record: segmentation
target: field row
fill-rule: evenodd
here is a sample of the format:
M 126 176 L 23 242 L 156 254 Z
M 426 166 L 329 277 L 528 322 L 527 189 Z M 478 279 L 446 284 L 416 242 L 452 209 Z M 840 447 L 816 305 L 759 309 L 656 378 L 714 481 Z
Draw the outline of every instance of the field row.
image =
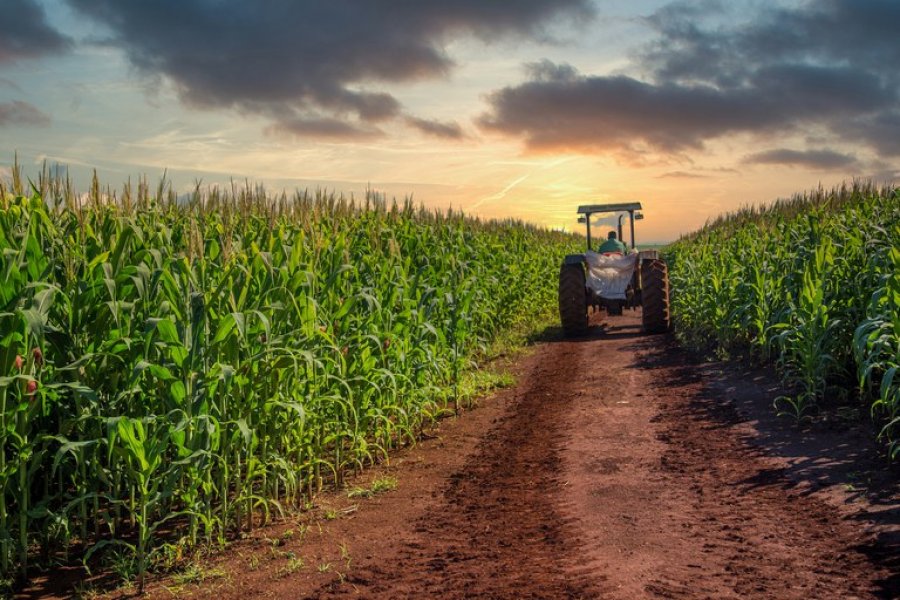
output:
M 747 209 L 720 219 L 668 248 L 673 295 L 673 314 L 679 338 L 690 346 L 724 355 L 746 352 L 759 361 L 776 363 L 791 392 L 778 399 L 775 407 L 800 419 L 816 412 L 824 401 L 851 411 L 864 406 L 880 423 L 880 437 L 888 443 L 892 456 L 900 455 L 900 376 L 896 376 L 900 357 L 900 190 L 857 184 L 827 192 L 821 190 L 760 209 Z
M 25 573 L 29 560 L 63 553 L 128 563 L 141 576 L 150 566 L 176 561 L 192 544 L 220 544 L 227 536 L 284 507 L 300 505 L 326 481 L 340 482 L 345 472 L 384 458 L 393 447 L 413 440 L 422 425 L 455 404 L 460 372 L 497 332 L 554 304 L 558 261 L 573 245 L 573 238 L 511 222 L 480 222 L 457 215 L 368 200 L 361 206 L 323 195 L 270 198 L 260 190 L 214 191 L 184 201 L 161 193 L 154 201 L 144 186 L 113 201 L 96 189 L 85 201 L 45 185 L 44 196 L 6 193 L 0 205 L 0 375 L 0 568 L 4 574 Z

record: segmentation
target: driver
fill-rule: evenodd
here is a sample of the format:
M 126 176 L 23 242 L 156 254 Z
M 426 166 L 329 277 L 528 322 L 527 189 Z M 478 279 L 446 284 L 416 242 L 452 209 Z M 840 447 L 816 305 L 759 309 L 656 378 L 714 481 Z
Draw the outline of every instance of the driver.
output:
M 598 247 L 598 253 L 608 255 L 623 255 L 627 254 L 627 246 L 617 239 L 617 235 L 615 231 L 610 231 L 608 235 L 608 239 Z

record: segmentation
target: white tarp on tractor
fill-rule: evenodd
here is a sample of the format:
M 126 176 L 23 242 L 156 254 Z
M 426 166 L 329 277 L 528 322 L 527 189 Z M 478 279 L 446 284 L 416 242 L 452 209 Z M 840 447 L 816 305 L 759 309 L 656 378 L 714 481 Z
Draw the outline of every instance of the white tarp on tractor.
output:
M 585 255 L 588 267 L 587 278 L 587 286 L 600 296 L 607 299 L 626 299 L 625 292 L 636 266 L 639 254 L 635 252 L 626 256 L 616 255 L 605 255 L 588 250 Z

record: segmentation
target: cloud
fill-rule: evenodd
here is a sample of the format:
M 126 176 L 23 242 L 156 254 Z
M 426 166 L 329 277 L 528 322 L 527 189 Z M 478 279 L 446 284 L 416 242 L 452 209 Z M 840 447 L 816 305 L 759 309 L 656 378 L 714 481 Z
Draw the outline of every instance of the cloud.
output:
M 805 167 L 824 170 L 856 166 L 858 162 L 857 158 L 852 155 L 840 153 L 829 149 L 801 151 L 781 148 L 753 154 L 745 158 L 744 162 L 750 164 L 768 164 Z
M 23 92 L 22 88 L 12 80 L 0 77 L 0 89 L 4 88 L 8 88 L 16 92 Z
M 627 76 L 584 76 L 565 66 L 562 76 L 558 64 L 530 65 L 531 81 L 494 92 L 488 98 L 493 110 L 478 120 L 484 128 L 508 134 L 523 136 L 530 149 L 590 152 L 639 152 L 642 144 L 668 153 L 701 148 L 704 140 L 737 131 L 781 128 L 790 121 L 744 90 L 723 91 L 707 85 L 685 86 L 674 84 L 649 84 Z
M 49 125 L 51 121 L 50 117 L 31 104 L 23 101 L 14 101 L 10 102 L 0 102 L 0 127 L 9 126 L 29 125 L 34 126 L 45 126 Z
M 882 111 L 872 114 L 857 116 L 837 125 L 835 130 L 848 139 L 860 141 L 869 145 L 882 155 L 887 156 L 900 156 L 900 109 L 891 111 Z
M 647 18 L 645 22 L 659 33 L 659 38 L 641 52 L 643 66 L 652 69 L 658 79 L 683 81 L 700 80 L 731 86 L 747 81 L 761 67 L 791 63 L 848 65 L 889 77 L 896 83 L 898 73 L 896 66 L 900 60 L 900 46 L 896 42 L 895 24 L 900 17 L 900 4 L 892 0 L 821 0 L 803 2 L 794 8 L 784 8 L 770 2 L 735 26 L 730 24 L 742 19 L 740 9 L 724 2 L 708 1 L 700 3 L 674 2 Z
M 279 119 L 276 123 L 266 128 L 265 133 L 276 136 L 287 137 L 314 137 L 320 139 L 340 140 L 355 139 L 370 139 L 384 136 L 384 132 L 374 127 L 349 123 L 338 119 L 323 117 L 313 117 L 309 118 L 297 117 Z
M 499 36 L 540 35 L 548 22 L 559 17 L 583 18 L 593 12 L 591 0 L 522 0 L 512 3 L 477 0 L 343 0 L 269 0 L 263 4 L 241 0 L 160 0 L 156 2 L 122 2 L 118 0 L 68 0 L 77 9 L 110 28 L 114 43 L 123 49 L 133 65 L 148 76 L 164 76 L 175 85 L 185 103 L 201 108 L 235 108 L 271 118 L 277 125 L 301 135 L 332 134 L 341 129 L 333 121 L 339 120 L 349 125 L 341 134 L 357 130 L 365 136 L 372 134 L 371 124 L 401 117 L 404 109 L 393 96 L 373 87 L 445 76 L 455 64 L 445 50 L 446 43 L 465 34 L 492 40 Z M 434 135 L 440 127 L 418 127 Z
M 657 176 L 656 179 L 705 179 L 709 176 L 701 174 L 685 171 L 670 171 Z
M 896 109 L 900 95 L 900 50 L 892 23 L 900 22 L 900 4 L 894 0 L 823 0 L 788 9 L 762 4 L 749 20 L 730 6 L 717 2 L 672 3 L 644 20 L 656 32 L 656 38 L 637 52 L 631 70 L 619 75 L 585 75 L 570 66 L 545 61 L 527 66 L 525 82 L 493 91 L 488 97 L 489 108 L 477 121 L 484 129 L 523 139 L 530 150 L 617 154 L 627 158 L 652 152 L 674 156 L 703 149 L 708 141 L 728 135 L 748 134 L 774 140 L 796 131 L 820 130 L 836 140 L 850 138 L 884 154 L 900 157 L 900 113 Z M 809 153 L 807 164 L 824 164 Z
M 34 0 L 5 0 L 0 21 L 0 65 L 26 59 L 35 58 L 63 52 L 71 46 L 71 40 L 54 29 L 47 23 L 44 9 Z
M 425 134 L 440 138 L 455 140 L 463 139 L 465 136 L 461 126 L 455 122 L 443 122 L 413 117 L 407 117 L 406 123 Z

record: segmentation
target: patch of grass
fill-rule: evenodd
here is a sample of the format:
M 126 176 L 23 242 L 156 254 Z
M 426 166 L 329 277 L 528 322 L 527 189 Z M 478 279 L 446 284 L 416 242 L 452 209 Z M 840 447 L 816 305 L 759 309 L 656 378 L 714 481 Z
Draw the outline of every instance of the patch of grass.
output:
M 396 489 L 398 483 L 396 478 L 389 476 L 384 476 L 378 478 L 373 481 L 370 488 L 362 487 L 353 487 L 348 493 L 348 498 L 370 498 L 375 495 Z
M 269 550 L 271 555 L 274 559 L 287 559 L 289 560 L 297 557 L 293 551 L 284 551 L 273 548 Z
M 396 478 L 389 476 L 383 476 L 373 481 L 371 488 L 372 493 L 379 494 L 396 489 L 398 482 Z
M 339 545 L 341 555 L 341 559 L 345 562 L 346 569 L 349 570 L 351 565 L 351 558 L 347 544 L 344 542 Z
M 467 403 L 495 389 L 500 389 L 510 387 L 515 384 L 515 379 L 509 371 L 485 369 L 483 370 L 476 370 L 466 374 L 462 379 L 459 386 L 459 390 L 460 400 Z
M 251 571 L 255 571 L 259 568 L 260 562 L 258 555 L 252 554 L 248 560 L 248 567 Z
M 509 370 L 515 359 L 528 352 L 529 347 L 541 339 L 545 331 L 559 326 L 555 305 L 535 317 L 522 318 L 505 329 L 490 343 L 482 349 L 470 368 L 461 374 L 456 390 L 460 405 L 472 407 L 479 397 L 493 390 L 511 387 L 516 384 L 516 379 Z
M 104 565 L 107 570 L 111 572 L 124 584 L 132 583 L 138 574 L 138 562 L 134 554 L 129 552 L 114 550 L 104 555 Z
M 532 315 L 522 318 L 499 333 L 495 338 L 484 350 L 482 360 L 493 361 L 500 358 L 515 358 L 527 352 L 528 348 L 533 345 L 539 334 L 548 329 L 559 327 L 559 317 L 555 302 L 538 315 Z
M 367 488 L 361 487 L 356 487 L 351 489 L 348 493 L 348 498 L 369 498 L 374 495 L 373 491 Z
M 177 585 L 182 586 L 190 584 L 201 584 L 208 581 L 227 577 L 227 572 L 223 569 L 218 567 L 206 568 L 196 563 L 191 563 L 186 569 L 178 573 L 172 574 L 172 581 Z
M 84 582 L 80 582 L 74 586 L 73 595 L 76 600 L 95 600 L 102 596 L 102 591 L 90 583 Z M 11 597 L 11 591 L 4 588 L 2 598 Z
M 306 565 L 302 558 L 296 556 L 291 553 L 292 555 L 288 557 L 288 561 L 277 573 L 282 576 L 292 574 L 302 569 Z

